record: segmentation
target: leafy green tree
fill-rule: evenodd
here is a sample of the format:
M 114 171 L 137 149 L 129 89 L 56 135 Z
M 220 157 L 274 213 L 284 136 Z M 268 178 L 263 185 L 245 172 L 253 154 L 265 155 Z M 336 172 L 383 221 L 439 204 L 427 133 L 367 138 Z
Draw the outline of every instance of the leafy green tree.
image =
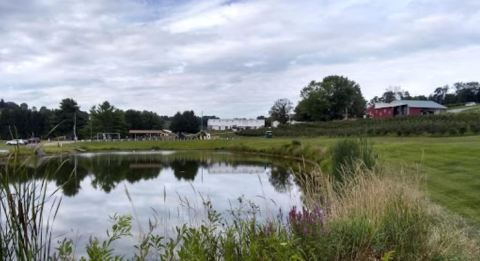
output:
M 165 122 L 163 118 L 157 114 L 153 112 L 147 111 L 127 110 L 125 113 L 125 121 L 126 125 L 129 130 L 156 130 L 164 128 Z
M 192 111 L 184 111 L 183 113 L 177 112 L 173 117 L 170 126 L 170 130 L 174 132 L 176 132 L 197 133 L 200 129 L 200 118 L 196 117 L 194 112 Z
M 352 81 L 345 77 L 341 76 L 329 76 L 324 78 L 321 82 L 317 82 L 313 81 L 301 91 L 301 100 L 295 109 L 296 117 L 297 119 L 305 121 L 325 121 L 339 119 L 344 119 L 350 117 L 360 117 L 364 115 L 366 102 L 361 93 L 360 87 L 356 82 Z
M 79 130 L 83 128 L 87 124 L 88 118 L 88 114 L 80 110 L 80 108 L 75 100 L 68 98 L 61 101 L 59 109 L 55 111 L 55 114 L 53 126 L 54 131 L 53 134 L 55 136 L 66 136 L 72 138 L 75 134 L 73 129 Z
M 293 108 L 292 102 L 288 99 L 284 98 L 282 99 L 278 99 L 271 108 L 269 112 L 270 115 L 272 120 L 280 122 L 281 124 L 285 124 L 289 121 L 290 117 L 290 114 Z
M 118 133 L 125 134 L 125 121 L 123 112 L 112 105 L 107 101 L 106 101 L 101 104 L 93 107 L 90 111 L 90 115 L 93 129 L 95 133 L 101 132 L 104 133 Z
M 466 83 L 460 82 L 454 84 L 454 87 L 456 91 L 457 99 L 457 103 L 476 102 L 480 102 L 479 97 L 480 99 L 480 84 L 477 82 L 468 82 Z

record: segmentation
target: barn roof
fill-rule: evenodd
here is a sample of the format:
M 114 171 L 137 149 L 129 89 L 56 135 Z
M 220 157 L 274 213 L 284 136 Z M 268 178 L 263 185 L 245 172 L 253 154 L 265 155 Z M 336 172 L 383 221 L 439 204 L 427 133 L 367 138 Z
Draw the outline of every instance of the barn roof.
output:
M 418 100 L 397 100 L 399 101 L 394 101 L 390 103 L 379 103 L 375 104 L 375 109 L 385 108 L 401 106 L 407 105 L 409 107 L 414 108 L 418 108 L 439 109 L 446 109 L 446 107 L 437 103 L 436 102 L 427 100 L 428 101 Z

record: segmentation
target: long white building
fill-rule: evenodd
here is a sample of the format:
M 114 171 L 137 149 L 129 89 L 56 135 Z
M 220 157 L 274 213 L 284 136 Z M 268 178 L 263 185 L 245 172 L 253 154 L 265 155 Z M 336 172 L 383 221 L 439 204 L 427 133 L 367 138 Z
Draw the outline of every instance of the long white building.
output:
M 260 128 L 265 127 L 265 120 L 263 119 L 259 120 L 255 119 L 209 119 L 207 125 L 208 125 L 208 129 L 213 130 L 229 130 L 252 129 L 256 129 Z

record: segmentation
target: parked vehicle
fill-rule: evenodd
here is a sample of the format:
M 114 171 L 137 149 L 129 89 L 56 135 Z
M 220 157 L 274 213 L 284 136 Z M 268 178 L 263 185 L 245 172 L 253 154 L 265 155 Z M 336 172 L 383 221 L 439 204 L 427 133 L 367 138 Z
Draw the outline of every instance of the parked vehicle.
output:
M 10 140 L 6 142 L 6 145 L 26 145 L 27 143 L 28 142 L 22 139 L 13 139 L 15 140 Z
M 273 136 L 273 132 L 271 131 L 266 131 L 265 134 L 265 138 L 272 138 Z

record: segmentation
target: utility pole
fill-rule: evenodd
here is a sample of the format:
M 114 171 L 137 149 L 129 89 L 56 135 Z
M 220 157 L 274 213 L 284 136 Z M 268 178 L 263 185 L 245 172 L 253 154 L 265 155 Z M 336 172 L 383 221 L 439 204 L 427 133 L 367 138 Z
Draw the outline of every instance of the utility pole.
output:
M 93 139 L 93 126 L 92 117 L 93 116 L 89 115 L 89 119 L 90 135 L 90 140 L 92 143 Z
M 77 139 L 76 127 L 76 123 L 77 125 L 76 120 L 77 122 L 76 115 L 76 111 L 74 114 L 74 122 L 73 129 L 74 141 L 76 142 L 78 138 Z
M 201 130 L 203 133 L 203 111 L 201 111 Z

